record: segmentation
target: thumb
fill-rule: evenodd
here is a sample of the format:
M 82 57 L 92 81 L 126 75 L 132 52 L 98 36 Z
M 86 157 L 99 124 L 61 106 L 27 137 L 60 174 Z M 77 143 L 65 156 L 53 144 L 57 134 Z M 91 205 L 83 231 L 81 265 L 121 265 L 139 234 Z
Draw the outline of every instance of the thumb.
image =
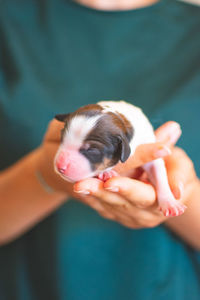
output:
M 193 164 L 192 162 L 185 152 L 181 149 L 176 147 L 173 151 L 171 156 L 170 156 L 165 159 L 166 169 L 167 167 L 168 178 L 169 184 L 173 193 L 175 197 L 175 198 L 179 199 L 183 197 L 183 192 L 185 196 L 186 190 L 186 186 L 187 188 L 187 193 L 190 192 L 190 188 L 196 180 L 197 179 Z
M 137 147 L 133 155 L 131 155 L 125 163 L 118 163 L 114 169 L 121 175 L 125 174 L 130 170 L 134 170 L 132 169 L 140 167 L 143 165 L 155 159 L 165 157 L 171 154 L 171 151 L 165 144 L 158 142 L 154 143 L 148 144 L 142 144 Z
M 56 120 L 57 119 L 54 119 L 49 122 L 48 127 L 46 131 L 46 133 L 44 137 L 44 141 L 47 142 L 55 143 L 59 143 L 61 138 L 61 130 L 63 129 L 64 125 L 64 123 Z
M 156 137 L 157 141 L 162 142 L 169 146 L 174 146 L 180 137 L 182 132 L 180 126 L 177 122 L 172 121 L 168 121 L 159 127 L 155 132 Z

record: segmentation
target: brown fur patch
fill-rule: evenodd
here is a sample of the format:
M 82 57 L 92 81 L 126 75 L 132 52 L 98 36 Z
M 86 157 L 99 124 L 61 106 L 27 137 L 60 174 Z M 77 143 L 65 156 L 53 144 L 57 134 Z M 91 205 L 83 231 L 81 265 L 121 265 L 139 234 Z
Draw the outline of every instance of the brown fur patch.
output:
M 112 162 L 111 159 L 109 159 L 105 157 L 102 163 L 98 164 L 95 165 L 95 170 L 99 171 L 103 171 L 108 168 L 112 166 Z
M 133 130 L 132 126 L 128 128 L 126 128 L 124 121 L 121 117 L 111 112 L 107 112 L 102 114 L 102 116 L 97 122 L 95 126 L 88 134 L 84 141 L 92 144 L 92 141 L 100 142 L 101 146 L 96 146 L 98 149 L 103 148 L 104 157 L 102 157 L 102 161 L 97 163 L 93 162 L 93 168 L 96 169 L 102 170 L 115 165 L 119 160 L 124 160 L 127 155 L 129 154 L 130 148 L 128 144 L 133 136 Z
M 77 116 L 84 116 L 89 119 L 89 118 L 94 116 L 101 115 L 96 124 L 91 130 L 85 138 L 83 146 L 81 150 L 84 154 L 90 161 L 94 169 L 103 170 L 115 165 L 118 161 L 126 159 L 122 154 L 128 155 L 127 145 L 130 141 L 133 135 L 134 131 L 130 123 L 125 116 L 119 113 L 107 112 L 103 112 L 102 106 L 95 104 L 91 104 L 81 107 L 71 114 L 67 115 L 65 122 L 65 126 L 63 132 L 63 136 L 68 127 L 68 126 L 73 118 Z M 98 148 L 103 153 L 102 158 L 99 159 L 99 156 L 94 154 L 91 158 L 87 153 L 88 153 L 84 146 L 85 143 L 89 143 L 90 145 L 95 144 L 94 147 Z M 122 148 L 125 144 L 126 148 Z
M 86 105 L 82 107 L 81 107 L 74 112 L 74 114 L 80 114 L 85 113 L 90 111 L 91 112 L 101 112 L 103 109 L 100 105 L 96 104 L 90 104 Z
M 126 118 L 123 114 L 117 112 L 117 113 L 108 112 L 108 113 L 112 119 L 113 122 L 119 130 L 119 131 L 123 131 L 124 135 L 125 134 L 129 141 L 130 141 L 133 135 L 133 128 L 131 124 Z
M 62 137 L 63 139 L 64 131 L 68 129 L 68 125 L 73 118 L 78 115 L 84 115 L 88 117 L 91 117 L 100 114 L 103 108 L 100 105 L 96 104 L 91 104 L 81 107 L 75 111 L 66 115 L 66 118 L 64 120 L 65 126 L 64 124 L 64 129 L 62 131 Z
M 119 115 L 123 121 L 126 133 L 125 134 L 129 137 L 127 138 L 131 138 L 133 134 L 133 128 L 131 124 L 126 118 L 123 114 L 119 113 Z

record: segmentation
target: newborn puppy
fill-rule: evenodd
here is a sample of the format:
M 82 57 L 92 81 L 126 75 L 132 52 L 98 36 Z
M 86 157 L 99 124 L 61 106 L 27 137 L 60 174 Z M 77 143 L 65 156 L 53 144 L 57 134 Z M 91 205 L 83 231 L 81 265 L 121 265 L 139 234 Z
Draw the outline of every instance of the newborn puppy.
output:
M 104 181 L 118 174 L 111 169 L 120 161 L 125 162 L 131 154 L 133 155 L 137 145 L 155 142 L 155 137 L 153 129 L 147 118 L 143 113 L 141 109 L 123 101 L 103 101 L 96 104 L 91 104 L 80 108 L 73 113 L 55 116 L 57 120 L 64 122 L 64 127 L 61 133 L 61 143 L 56 155 L 54 163 L 55 171 L 66 180 L 72 182 L 79 181 L 86 178 L 95 176 Z M 157 159 L 144 165 L 143 167 L 156 190 L 160 210 L 162 210 L 165 216 L 177 216 L 182 214 L 185 210 L 185 206 L 175 199 L 169 187 L 164 161 L 161 159 Z

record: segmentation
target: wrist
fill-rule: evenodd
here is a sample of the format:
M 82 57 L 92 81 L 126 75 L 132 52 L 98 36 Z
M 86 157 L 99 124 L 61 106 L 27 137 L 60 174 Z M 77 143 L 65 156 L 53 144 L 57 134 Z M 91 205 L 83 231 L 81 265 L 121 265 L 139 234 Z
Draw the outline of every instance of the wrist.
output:
M 72 194 L 73 189 L 73 185 L 70 183 L 62 179 L 54 170 L 53 158 L 53 156 L 51 160 L 47 154 L 46 156 L 45 149 L 44 151 L 43 146 L 37 149 L 37 157 L 35 165 L 35 176 L 40 184 L 47 193 L 52 194 L 59 193 L 65 195 L 65 197 Z
M 56 192 L 51 186 L 47 184 L 47 183 L 43 177 L 40 171 L 38 170 L 36 170 L 35 175 L 38 181 L 46 192 L 49 194 L 52 194 Z
M 39 161 L 39 149 L 36 149 L 8 168 L 2 171 L 0 175 L 0 197 L 5 201 L 1 201 L 0 210 L 0 243 L 4 243 L 15 238 L 32 227 L 47 216 L 54 211 L 67 200 L 66 193 L 57 192 L 49 193 L 42 187 L 35 174 L 37 170 L 37 166 Z

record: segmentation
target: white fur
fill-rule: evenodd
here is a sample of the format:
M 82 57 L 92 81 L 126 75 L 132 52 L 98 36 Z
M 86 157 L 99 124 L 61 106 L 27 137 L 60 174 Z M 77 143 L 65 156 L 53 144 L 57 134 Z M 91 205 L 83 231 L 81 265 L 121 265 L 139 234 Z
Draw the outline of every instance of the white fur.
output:
M 91 117 L 82 116 L 78 115 L 79 116 L 75 116 L 68 125 L 68 128 L 64 135 L 64 138 L 63 143 L 65 147 L 71 147 L 79 149 L 82 144 L 85 138 L 89 132 L 93 129 L 96 124 L 98 120 L 101 116 L 99 115 Z
M 109 111 L 116 113 L 122 113 L 129 121 L 132 125 L 134 130 L 133 138 L 130 143 L 131 151 L 131 155 L 133 154 L 135 149 L 139 144 L 152 143 L 156 141 L 152 125 L 144 114 L 141 109 L 131 104 L 121 101 L 113 102 L 115 101 L 104 101 L 97 103 L 104 108 L 105 113 Z M 169 186 L 165 165 L 163 159 L 156 159 L 144 165 L 143 168 L 147 173 L 150 180 L 156 189 L 158 202 L 159 204 L 160 210 L 162 210 L 165 216 L 177 216 L 182 214 L 185 210 L 185 206 L 181 202 L 176 200 L 173 195 Z

